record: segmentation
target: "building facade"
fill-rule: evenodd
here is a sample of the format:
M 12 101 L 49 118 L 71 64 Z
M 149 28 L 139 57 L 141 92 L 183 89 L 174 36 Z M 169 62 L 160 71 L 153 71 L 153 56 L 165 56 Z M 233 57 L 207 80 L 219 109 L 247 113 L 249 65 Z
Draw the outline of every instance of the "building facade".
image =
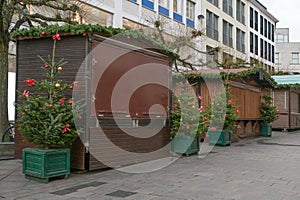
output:
M 300 43 L 298 42 L 290 42 L 289 37 L 289 29 L 287 28 L 280 28 L 276 29 L 276 35 L 275 40 L 276 44 L 275 63 L 275 67 L 276 71 L 281 71 L 291 73 L 300 73 L 300 61 L 299 57 L 300 49 Z
M 204 67 L 209 59 L 215 61 L 220 66 L 230 67 L 235 63 L 239 63 L 243 65 L 258 65 L 265 66 L 269 71 L 274 67 L 275 55 L 275 46 L 274 35 L 276 24 L 278 20 L 269 13 L 266 8 L 258 0 L 86 0 L 80 6 L 84 12 L 75 17 L 79 22 L 84 23 L 98 24 L 120 28 L 143 29 L 147 29 L 155 28 L 155 21 L 159 20 L 163 24 L 163 29 L 168 36 L 186 36 L 194 30 L 199 31 L 203 33 L 201 37 L 193 40 L 195 47 L 204 55 L 197 55 L 200 59 Z M 183 53 L 190 54 L 190 52 L 184 50 Z

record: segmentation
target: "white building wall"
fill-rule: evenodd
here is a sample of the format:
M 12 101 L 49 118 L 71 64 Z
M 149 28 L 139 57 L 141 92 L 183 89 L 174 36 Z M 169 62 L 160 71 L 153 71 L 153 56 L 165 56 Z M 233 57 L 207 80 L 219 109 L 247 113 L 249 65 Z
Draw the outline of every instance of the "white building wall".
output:
M 276 45 L 274 42 L 269 40 L 262 35 L 261 35 L 259 30 L 257 31 L 251 29 L 249 24 L 250 6 L 254 8 L 263 16 L 274 24 L 276 23 L 276 19 L 256 0 L 241 0 L 245 5 L 245 25 L 236 20 L 236 0 L 232 0 L 233 16 L 229 15 L 223 11 L 223 0 L 219 0 L 219 6 L 217 7 L 206 0 L 192 0 L 195 4 L 195 11 L 194 28 L 205 32 L 206 26 L 206 11 L 208 10 L 213 13 L 214 13 L 219 17 L 218 22 L 218 26 L 219 36 L 217 40 L 204 36 L 200 39 L 197 40 L 197 47 L 203 51 L 206 51 L 206 46 L 215 47 L 219 47 L 222 51 L 232 55 L 234 59 L 241 59 L 249 62 L 251 56 L 261 61 L 267 65 L 274 66 L 274 63 L 265 60 L 259 57 L 260 55 L 256 56 L 250 53 L 250 30 L 259 36 L 259 42 L 261 37 L 262 38 L 272 45 Z M 149 9 L 142 5 L 142 0 L 137 0 L 134 2 L 127 0 L 121 0 L 122 4 L 119 0 L 88 0 L 88 3 L 98 7 L 102 10 L 112 13 L 113 17 L 112 22 L 113 27 L 123 28 L 123 18 L 142 25 L 147 26 L 154 27 L 153 24 L 156 19 L 160 20 L 164 23 L 164 27 L 167 32 L 172 35 L 178 34 L 178 30 L 186 29 L 186 22 L 187 18 L 186 11 L 186 4 L 187 0 L 182 0 L 182 14 L 181 12 L 182 22 L 175 21 L 173 15 L 173 0 L 169 0 L 168 4 L 169 16 L 164 16 L 159 13 L 159 0 L 153 0 L 153 9 Z M 223 44 L 223 20 L 225 20 L 233 26 L 232 36 L 233 42 L 233 46 L 231 47 Z M 245 32 L 245 53 L 236 50 L 236 30 L 237 28 Z M 203 15 L 205 19 L 198 19 L 197 15 Z M 221 53 L 219 53 L 219 60 L 222 60 Z

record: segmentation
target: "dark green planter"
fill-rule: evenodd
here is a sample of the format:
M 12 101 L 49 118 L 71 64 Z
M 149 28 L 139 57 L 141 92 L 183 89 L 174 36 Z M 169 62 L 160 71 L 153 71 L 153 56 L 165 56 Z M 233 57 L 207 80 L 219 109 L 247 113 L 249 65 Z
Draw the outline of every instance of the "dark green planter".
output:
M 231 144 L 231 134 L 230 134 L 226 131 L 222 130 L 218 130 L 214 131 L 209 130 L 208 133 L 208 139 L 209 145 L 215 145 L 222 146 L 226 146 Z
M 272 125 L 270 124 L 261 124 L 260 131 L 260 136 L 267 137 L 271 137 L 272 133 Z
M 37 181 L 45 183 L 49 182 L 49 178 L 54 177 L 60 176 L 64 176 L 66 179 L 70 173 L 70 149 L 49 149 L 29 148 L 25 148 L 22 153 L 23 165 L 23 172 L 26 178 Z
M 192 154 L 198 153 L 200 147 L 199 146 L 199 136 L 197 135 L 195 136 L 177 136 L 172 139 L 171 144 L 171 148 L 172 152 L 182 154 L 186 154 L 184 155 L 188 156 Z

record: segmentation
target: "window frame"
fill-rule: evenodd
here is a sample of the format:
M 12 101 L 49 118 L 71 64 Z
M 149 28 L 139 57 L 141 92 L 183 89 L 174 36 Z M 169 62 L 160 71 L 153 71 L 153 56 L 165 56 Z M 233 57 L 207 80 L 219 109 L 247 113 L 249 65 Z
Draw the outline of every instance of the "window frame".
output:
M 292 52 L 291 55 L 291 64 L 299 64 L 299 52 Z M 295 58 L 294 55 L 298 56 Z M 295 61 L 296 59 L 296 63 Z

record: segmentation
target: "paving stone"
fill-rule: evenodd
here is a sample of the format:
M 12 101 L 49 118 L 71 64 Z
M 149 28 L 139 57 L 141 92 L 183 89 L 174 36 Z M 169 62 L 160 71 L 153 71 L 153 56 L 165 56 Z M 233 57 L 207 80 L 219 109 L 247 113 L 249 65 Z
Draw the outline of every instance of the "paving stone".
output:
M 108 170 L 100 173 L 92 172 L 84 174 L 71 174 L 68 179 L 59 180 L 43 184 L 25 179 L 22 173 L 22 162 L 19 160 L 4 160 L 0 161 L 0 198 L 15 199 L 64 199 L 68 200 L 87 199 L 91 200 L 102 199 L 106 200 L 125 199 L 157 200 L 166 199 L 179 200 L 190 199 L 201 200 L 264 199 L 284 199 L 289 200 L 300 199 L 300 175 L 299 171 L 300 161 L 300 148 L 296 145 L 300 145 L 300 131 L 293 134 L 283 134 L 274 132 L 274 137 L 268 138 L 264 141 L 283 145 L 271 145 L 258 143 L 261 138 L 252 139 L 226 147 L 214 147 L 213 151 L 218 153 L 212 153 L 205 156 L 200 156 L 196 155 L 187 157 L 182 157 L 171 165 L 158 171 L 141 174 L 133 174 L 125 173 L 115 170 Z M 124 197 L 109 196 L 105 194 L 112 194 L 117 191 L 122 196 L 120 191 L 125 191 Z M 106 183 L 104 184 L 94 185 L 90 183 Z M 126 197 L 125 193 L 130 195 Z M 125 192 L 133 192 L 134 194 Z

